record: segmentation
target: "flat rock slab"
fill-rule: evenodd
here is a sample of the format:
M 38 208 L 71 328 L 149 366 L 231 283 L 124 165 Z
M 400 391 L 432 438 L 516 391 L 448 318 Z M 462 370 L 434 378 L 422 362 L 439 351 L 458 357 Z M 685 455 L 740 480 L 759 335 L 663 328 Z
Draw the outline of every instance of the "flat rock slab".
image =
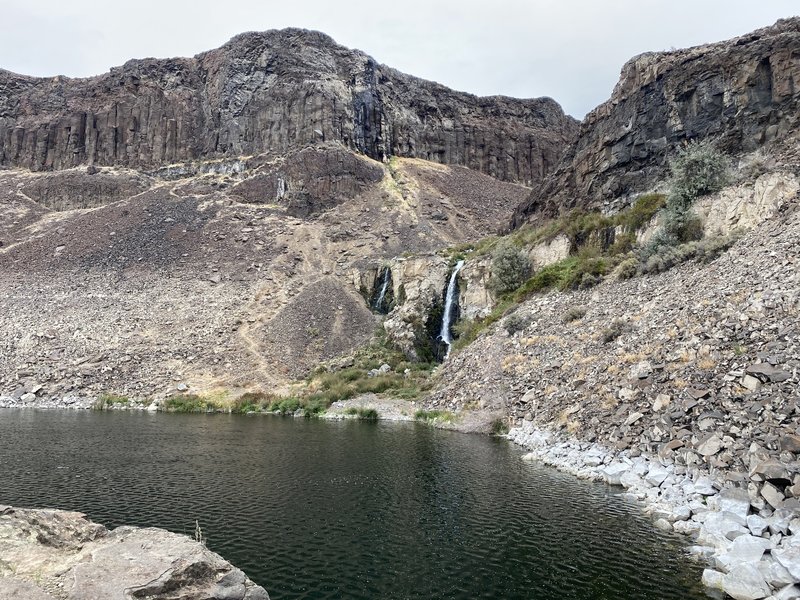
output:
M 244 573 L 198 542 L 186 536 L 154 528 L 120 527 L 110 532 L 103 527 L 93 523 L 80 514 L 61 511 L 14 509 L 0 506 L 0 554 L 3 558 L 0 570 L 0 595 L 1 599 L 54 600 L 46 589 L 59 589 L 59 599 L 74 600 L 130 600 L 135 597 L 159 600 L 270 600 L 267 592 L 248 578 Z
M 13 577 L 0 578 L 0 597 L 4 600 L 55 600 L 53 596 L 35 585 L 29 582 Z

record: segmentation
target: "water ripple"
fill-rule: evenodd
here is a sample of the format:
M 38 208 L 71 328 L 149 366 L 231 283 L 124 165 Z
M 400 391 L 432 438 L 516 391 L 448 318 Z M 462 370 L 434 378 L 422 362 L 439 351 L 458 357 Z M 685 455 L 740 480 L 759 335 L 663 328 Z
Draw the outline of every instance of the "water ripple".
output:
M 82 511 L 110 526 L 125 524 L 156 526 L 191 535 L 198 519 L 212 548 L 245 570 L 257 582 L 265 586 L 274 600 L 339 598 L 368 599 L 492 598 L 600 600 L 686 600 L 706 598 L 698 588 L 699 568 L 683 557 L 679 539 L 657 532 L 648 521 L 607 487 L 586 482 L 519 460 L 519 451 L 502 441 L 442 432 L 418 425 L 335 423 L 275 418 L 16 411 L 5 410 L 0 416 L 0 503 L 24 506 L 54 506 Z

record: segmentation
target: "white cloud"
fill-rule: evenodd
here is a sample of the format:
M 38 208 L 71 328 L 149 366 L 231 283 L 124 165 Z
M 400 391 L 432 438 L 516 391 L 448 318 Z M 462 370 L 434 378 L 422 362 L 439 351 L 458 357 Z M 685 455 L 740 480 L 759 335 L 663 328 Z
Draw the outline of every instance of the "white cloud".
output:
M 18 0 L 0 0 L 4 34 L 0 38 L 0 67 L 27 74 L 85 76 L 101 73 L 132 58 L 191 55 L 218 46 L 238 32 L 294 26 L 325 31 L 340 43 L 366 51 L 379 61 L 410 73 L 481 95 L 502 94 L 525 97 L 548 95 L 559 101 L 569 113 L 579 117 L 609 96 L 623 63 L 634 54 L 726 39 L 769 24 L 796 11 L 796 0 L 777 0 L 756 3 L 751 0 L 505 0 L 406 0 L 399 2 L 351 0 L 280 0 L 194 1 L 141 0 L 136 3 L 88 0 L 39 0 L 35 3 Z

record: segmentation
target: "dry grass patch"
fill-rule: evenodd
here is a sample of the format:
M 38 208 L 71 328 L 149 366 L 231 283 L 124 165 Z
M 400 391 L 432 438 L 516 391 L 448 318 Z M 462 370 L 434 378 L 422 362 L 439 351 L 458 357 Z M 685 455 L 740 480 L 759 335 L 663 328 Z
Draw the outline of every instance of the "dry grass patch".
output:
M 716 367 L 717 363 L 715 359 L 711 356 L 706 356 L 697 361 L 697 367 L 702 370 L 712 370 Z

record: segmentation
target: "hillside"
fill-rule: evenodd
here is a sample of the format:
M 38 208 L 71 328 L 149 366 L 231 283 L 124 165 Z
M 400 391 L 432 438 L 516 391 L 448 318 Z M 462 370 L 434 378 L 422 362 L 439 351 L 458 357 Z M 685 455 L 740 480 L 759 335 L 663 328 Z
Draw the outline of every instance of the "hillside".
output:
M 146 402 L 180 391 L 283 389 L 324 361 L 345 356 L 372 339 L 379 319 L 368 303 L 385 259 L 410 253 L 423 254 L 494 233 L 555 164 L 562 146 L 578 127 L 551 99 L 478 98 L 400 73 L 317 32 L 291 29 L 239 35 L 222 47 L 191 58 L 133 60 L 107 74 L 85 79 L 35 79 L 0 70 L 0 323 L 3 329 L 0 394 L 36 404 L 115 393 Z

